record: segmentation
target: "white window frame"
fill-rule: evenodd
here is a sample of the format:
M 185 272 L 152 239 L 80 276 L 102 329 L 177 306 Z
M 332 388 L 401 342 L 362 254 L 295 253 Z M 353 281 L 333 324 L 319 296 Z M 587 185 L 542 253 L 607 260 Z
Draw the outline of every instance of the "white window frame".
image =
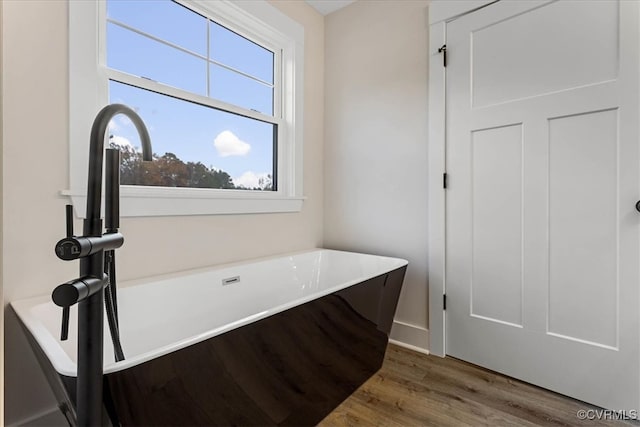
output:
M 301 211 L 303 200 L 303 98 L 304 28 L 288 17 L 265 1 L 237 2 L 226 0 L 209 1 L 201 0 L 179 0 L 180 3 L 222 25 L 251 39 L 265 41 L 268 46 L 277 46 L 274 80 L 277 89 L 279 78 L 281 91 L 275 95 L 274 115 L 278 121 L 277 174 L 277 191 L 260 191 L 138 186 L 122 185 L 120 193 L 120 213 L 124 217 L 291 212 Z M 62 191 L 63 195 L 70 197 L 78 217 L 85 217 L 90 129 L 96 114 L 108 103 L 108 83 L 112 79 L 147 89 L 182 97 L 184 91 L 151 81 L 145 81 L 106 67 L 106 1 L 69 1 L 69 51 L 70 189 Z M 197 99 L 203 104 L 246 115 L 246 111 L 221 101 L 199 95 L 189 94 L 189 99 Z M 254 118 L 274 118 L 255 112 Z

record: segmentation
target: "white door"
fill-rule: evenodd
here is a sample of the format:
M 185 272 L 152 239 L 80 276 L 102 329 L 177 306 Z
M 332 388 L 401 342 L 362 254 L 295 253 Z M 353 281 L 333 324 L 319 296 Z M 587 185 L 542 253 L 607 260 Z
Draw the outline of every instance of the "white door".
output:
M 639 314 L 640 310 L 639 243 L 640 214 L 634 207 L 640 196 L 638 133 L 638 1 L 507 1 L 503 0 L 447 24 L 447 87 L 446 294 L 446 353 L 482 366 L 609 409 L 638 409 L 640 402 Z

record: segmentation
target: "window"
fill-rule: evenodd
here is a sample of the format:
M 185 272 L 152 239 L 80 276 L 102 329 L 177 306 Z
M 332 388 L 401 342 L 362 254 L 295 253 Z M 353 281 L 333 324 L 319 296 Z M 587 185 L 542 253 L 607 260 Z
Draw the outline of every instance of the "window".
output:
M 71 188 L 67 193 L 77 205 L 84 206 L 89 130 L 95 113 L 106 103 L 123 103 L 135 109 L 150 130 L 154 155 L 154 162 L 142 162 L 137 147 L 139 141 L 134 126 L 123 116 L 118 116 L 111 122 L 109 143 L 120 148 L 122 155 L 121 178 L 121 213 L 126 216 L 274 212 L 300 211 L 302 201 L 302 62 L 303 32 L 301 27 L 265 2 L 191 1 L 130 1 L 108 0 L 104 2 L 70 2 L 70 54 Z

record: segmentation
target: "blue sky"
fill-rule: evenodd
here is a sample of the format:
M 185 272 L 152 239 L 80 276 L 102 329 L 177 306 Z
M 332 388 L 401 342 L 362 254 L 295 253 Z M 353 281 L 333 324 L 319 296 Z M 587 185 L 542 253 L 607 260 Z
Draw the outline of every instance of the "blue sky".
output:
M 272 172 L 272 145 L 273 125 L 165 96 L 112 81 L 109 86 L 111 102 L 123 103 L 135 109 L 140 115 L 149 129 L 154 152 L 160 155 L 170 151 L 185 161 L 196 161 L 227 171 L 236 182 Z M 249 78 L 116 25 L 109 22 L 107 32 L 107 65 L 112 68 L 206 96 L 208 66 L 210 71 L 210 95 L 214 98 L 272 115 L 272 88 Z M 130 1 L 108 0 L 108 17 L 207 57 L 207 26 L 209 26 L 209 57 L 268 83 L 273 83 L 273 53 L 170 1 Z M 125 116 L 117 116 L 112 123 L 111 132 L 120 142 L 140 146 L 135 129 Z

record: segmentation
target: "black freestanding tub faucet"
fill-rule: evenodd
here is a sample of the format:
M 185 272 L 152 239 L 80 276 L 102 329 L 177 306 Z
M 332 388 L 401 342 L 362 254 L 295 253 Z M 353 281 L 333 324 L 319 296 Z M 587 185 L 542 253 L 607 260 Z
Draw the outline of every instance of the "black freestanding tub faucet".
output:
M 63 308 L 61 340 L 67 339 L 70 306 L 78 303 L 77 375 L 76 380 L 76 417 L 78 426 L 93 426 L 102 424 L 103 356 L 103 305 L 105 301 L 105 286 L 109 289 L 106 300 L 108 319 L 114 346 L 116 360 L 123 360 L 124 356 L 119 341 L 115 295 L 115 263 L 114 250 L 122 246 L 125 238 L 118 232 L 119 222 L 119 178 L 120 156 L 119 150 L 114 148 L 103 149 L 109 121 L 118 114 L 126 115 L 134 124 L 140 136 L 144 160 L 150 161 L 152 157 L 150 138 L 143 121 L 133 110 L 123 104 L 112 104 L 102 108 L 91 125 L 86 216 L 83 223 L 83 236 L 73 236 L 73 214 L 71 206 L 67 206 L 67 237 L 57 243 L 55 249 L 56 255 L 63 260 L 80 259 L 80 277 L 58 286 L 52 293 L 53 302 Z M 103 159 L 106 150 L 105 182 L 105 233 L 102 225 L 101 210 Z

